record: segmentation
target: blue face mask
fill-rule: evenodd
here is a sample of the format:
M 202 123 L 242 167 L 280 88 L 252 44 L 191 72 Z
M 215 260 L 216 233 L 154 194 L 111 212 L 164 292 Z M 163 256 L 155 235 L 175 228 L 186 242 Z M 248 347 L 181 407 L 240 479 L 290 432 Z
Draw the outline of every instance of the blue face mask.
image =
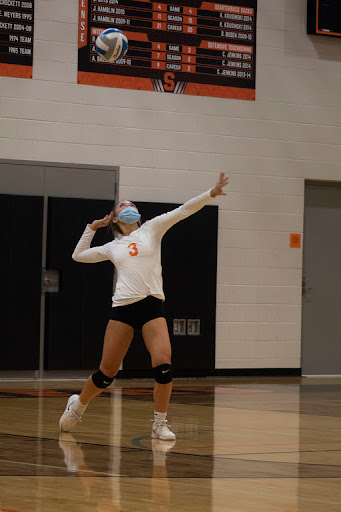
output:
M 119 220 L 125 223 L 129 224 L 133 224 L 137 222 L 141 217 L 141 215 L 133 208 L 134 207 L 128 206 L 119 213 Z

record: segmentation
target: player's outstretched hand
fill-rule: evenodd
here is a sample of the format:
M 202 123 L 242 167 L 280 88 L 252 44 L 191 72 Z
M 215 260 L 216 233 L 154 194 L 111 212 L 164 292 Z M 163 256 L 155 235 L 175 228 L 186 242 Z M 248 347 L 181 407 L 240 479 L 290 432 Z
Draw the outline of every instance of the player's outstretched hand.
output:
M 90 226 L 92 230 L 96 231 L 99 228 L 108 226 L 111 220 L 112 216 L 112 214 L 108 215 L 106 215 L 103 219 L 95 220 L 94 220 Z
M 228 194 L 223 191 L 223 187 L 224 187 L 228 184 L 228 180 L 229 178 L 224 174 L 226 173 L 222 172 L 220 174 L 219 180 L 215 186 L 215 187 L 211 189 L 211 196 L 214 197 L 218 196 L 219 195 L 226 195 Z

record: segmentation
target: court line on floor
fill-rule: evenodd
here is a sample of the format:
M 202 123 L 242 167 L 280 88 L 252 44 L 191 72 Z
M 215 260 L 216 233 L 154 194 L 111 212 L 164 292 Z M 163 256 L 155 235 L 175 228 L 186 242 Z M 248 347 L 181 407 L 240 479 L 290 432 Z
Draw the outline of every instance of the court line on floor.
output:
M 0 431 L 0 436 L 4 436 L 18 438 L 25 438 L 34 440 L 39 441 L 52 441 L 59 442 L 59 438 L 40 437 L 25 435 L 17 434 L 1 433 Z M 125 447 L 111 444 L 106 444 L 89 442 L 81 440 L 77 440 L 75 437 L 75 442 L 77 443 L 90 445 L 116 448 L 120 448 L 124 451 L 134 451 L 136 450 L 129 447 Z M 150 450 L 149 447 L 148 450 Z
M 253 452 L 243 453 L 221 454 L 214 454 L 214 457 L 221 457 L 219 458 L 234 456 L 241 456 L 262 455 L 269 455 L 290 454 L 315 453 L 336 452 L 340 452 L 341 454 L 341 449 L 331 450 L 326 449 L 328 450 L 298 450 L 294 451 L 274 452 L 276 451 L 270 452 Z M 274 461 L 270 461 L 268 462 L 272 462 Z M 341 466 L 341 461 L 340 464 Z
M 77 469 L 77 471 L 73 472 L 68 471 L 67 468 L 63 467 L 41 464 L 37 464 L 14 461 L 9 461 L 5 459 L 0 459 L 0 462 L 5 462 L 15 464 L 20 464 L 26 466 L 30 466 L 61 470 L 65 471 L 69 474 L 63 475 L 22 475 L 20 476 L 36 477 L 34 476 L 45 477 L 73 477 L 77 478 L 79 473 L 83 473 L 83 475 L 89 473 L 89 477 L 96 478 L 110 477 L 121 478 L 154 478 L 152 477 L 147 477 L 131 475 L 118 474 L 96 471 L 94 475 L 94 470 L 87 470 Z M 257 461 L 241 459 L 228 459 L 231 460 L 235 460 L 239 462 L 266 463 L 270 463 L 278 465 L 291 465 L 295 464 L 299 470 L 299 466 L 322 466 L 328 468 L 339 468 L 339 465 L 315 464 L 301 463 L 294 463 L 279 461 Z M 165 478 L 172 479 L 180 478 L 193 479 L 217 479 L 232 478 L 230 477 L 220 476 L 211 474 L 210 476 L 192 476 L 180 477 L 167 475 Z M 330 478 L 337 479 L 341 478 L 341 476 L 323 476 L 319 475 L 315 476 L 303 477 L 303 478 L 314 479 Z M 269 478 L 283 479 L 292 478 L 297 479 L 297 476 L 290 476 L 278 475 Z M 269 479 L 263 474 L 259 476 L 254 475 L 250 478 L 257 479 Z M 3 476 L 12 476 L 10 475 L 0 475 Z
M 187 456 L 193 456 L 218 458 L 229 458 L 232 456 L 237 456 L 245 457 L 243 456 L 262 455 L 269 455 L 288 454 L 313 453 L 336 452 L 341 452 L 341 449 L 328 449 L 324 450 L 301 450 L 281 452 L 277 452 L 273 451 L 269 452 L 252 452 L 242 453 L 220 454 L 197 454 L 178 452 L 172 451 L 169 453 Z M 149 439 L 149 436 L 142 436 L 136 438 L 131 441 L 133 445 L 143 449 L 147 449 L 149 448 L 140 442 L 144 439 Z M 275 462 L 273 461 L 263 461 L 266 462 Z M 236 459 L 239 460 L 246 460 L 244 459 Z M 277 461 L 282 462 L 287 463 L 284 461 Z M 309 464 L 308 462 L 303 464 Z M 336 467 L 340 467 L 337 464 Z
M 213 458 L 217 457 L 221 458 L 235 456 L 269 455 L 286 454 L 313 453 L 336 452 L 340 452 L 341 450 L 337 449 L 327 449 L 323 450 L 302 450 L 278 452 L 274 451 L 268 452 L 250 452 L 238 453 L 216 454 L 199 454 L 171 451 L 172 454 L 187 456 L 200 457 Z M 76 443 L 89 445 L 92 446 L 99 446 L 113 448 L 119 448 L 126 453 L 127 452 L 136 452 L 135 448 L 124 447 L 119 445 L 104 444 L 82 441 L 75 439 Z M 150 439 L 150 435 L 137 437 L 131 440 L 131 444 L 137 448 L 144 451 L 151 451 L 153 449 L 141 443 L 141 440 L 146 439 L 144 440 Z M 44 437 L 38 437 L 16 434 L 0 433 L 0 437 L 2 435 L 12 437 L 26 438 L 38 441 L 38 440 L 59 442 L 59 439 Z M 244 458 L 239 460 L 245 460 Z
M 78 469 L 74 472 L 70 472 L 64 467 L 33 463 L 11 461 L 4 459 L 0 459 L 0 462 L 2 462 L 25 466 L 30 466 L 67 471 L 67 474 L 41 475 L 20 475 L 16 474 L 15 476 L 24 476 L 33 477 L 37 476 L 42 477 L 73 477 L 77 478 L 81 472 L 85 476 L 89 473 L 89 477 L 96 478 L 146 478 L 150 479 L 154 477 L 147 477 L 123 474 L 117 474 L 99 471 Z M 309 466 L 330 468 L 340 468 L 339 465 L 297 463 L 293 463 L 281 461 L 259 461 L 240 459 L 226 459 L 228 460 L 240 462 L 248 462 L 264 464 L 270 463 L 281 466 L 286 465 L 296 465 L 298 470 L 300 466 Z M 293 478 L 297 479 L 297 476 L 277 475 L 274 477 L 267 477 L 263 474 L 259 476 L 253 475 L 249 478 L 258 479 L 266 479 L 271 478 L 282 479 Z M 212 479 L 213 475 L 207 476 L 188 476 L 184 477 L 172 476 L 167 475 L 165 478 L 174 479 L 180 478 L 201 479 Z M 327 478 L 339 479 L 341 476 L 324 476 L 318 475 L 316 476 L 310 475 L 307 477 L 302 477 L 300 478 L 317 479 Z M 214 479 L 236 478 L 238 477 L 228 477 L 215 475 Z M 10 475 L 0 475 L 3 476 L 12 476 Z
M 63 476 L 71 476 L 72 471 L 68 470 L 66 466 L 60 467 L 62 466 L 56 466 L 37 463 L 22 462 L 18 461 L 13 461 L 4 459 L 0 459 L 0 462 L 5 462 L 5 463 L 25 465 L 37 467 L 41 467 L 51 469 L 56 469 L 64 471 L 66 471 L 70 474 L 66 475 L 60 475 Z M 96 471 L 96 475 L 106 476 L 113 477 L 120 477 L 125 476 L 125 475 Z M 73 473 L 90 473 L 90 476 L 93 476 L 94 470 L 77 469 L 78 470 Z M 28 476 L 37 476 L 35 475 L 25 475 Z M 44 475 L 40 475 L 38 476 L 42 476 Z M 45 476 L 49 476 L 51 475 L 47 475 Z M 57 475 L 52 475 L 55 476 Z M 0 511 L 1 512 L 1 508 Z

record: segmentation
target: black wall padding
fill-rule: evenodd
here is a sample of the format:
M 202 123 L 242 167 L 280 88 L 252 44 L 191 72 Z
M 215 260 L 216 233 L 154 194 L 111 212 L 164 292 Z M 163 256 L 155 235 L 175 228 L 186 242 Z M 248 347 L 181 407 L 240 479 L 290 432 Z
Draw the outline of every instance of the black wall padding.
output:
M 47 269 L 59 269 L 61 278 L 60 289 L 59 293 L 46 293 L 45 369 L 52 370 L 83 369 L 93 369 L 97 367 L 100 360 L 105 329 L 110 314 L 114 266 L 109 262 L 105 262 L 94 264 L 79 263 L 72 260 L 72 253 L 87 224 L 96 219 L 101 218 L 110 211 L 113 205 L 111 201 L 103 200 L 59 198 L 50 198 L 49 199 L 47 256 Z M 92 245 L 102 245 L 111 240 L 105 227 L 97 231 Z
M 188 370 L 207 370 L 215 369 L 215 342 L 216 296 L 217 249 L 218 212 L 218 206 L 206 206 L 194 215 L 178 223 L 169 230 L 163 238 L 162 247 L 162 259 L 164 286 L 166 300 L 165 304 L 173 354 L 172 359 L 175 377 L 177 369 L 182 371 L 182 375 Z M 137 332 L 124 361 L 122 376 L 148 376 L 151 363 L 149 355 L 143 343 L 141 333 Z M 173 336 L 173 318 L 195 319 L 200 317 L 201 323 L 201 332 L 199 336 Z M 171 210 L 179 206 L 174 204 L 136 202 L 144 221 Z
M 0 331 L 1 339 L 0 370 L 35 370 L 39 368 L 40 314 L 41 280 L 42 233 L 43 211 L 43 198 L 36 196 L 0 195 L 0 211 L 3 229 L 2 238 L 2 247 L 0 259 L 1 276 Z
M 77 264 L 82 266 L 82 334 L 81 357 L 81 369 L 93 369 L 97 368 L 100 362 L 104 337 L 105 329 L 108 322 L 112 305 L 113 285 L 114 265 L 110 262 L 103 262 L 95 264 Z M 95 219 L 102 218 L 105 214 L 110 213 L 113 206 L 113 202 L 105 200 L 84 200 L 83 213 L 83 217 L 84 227 L 88 223 Z M 102 228 L 97 231 L 92 246 L 103 245 L 112 240 L 112 236 L 108 234 L 107 228 Z

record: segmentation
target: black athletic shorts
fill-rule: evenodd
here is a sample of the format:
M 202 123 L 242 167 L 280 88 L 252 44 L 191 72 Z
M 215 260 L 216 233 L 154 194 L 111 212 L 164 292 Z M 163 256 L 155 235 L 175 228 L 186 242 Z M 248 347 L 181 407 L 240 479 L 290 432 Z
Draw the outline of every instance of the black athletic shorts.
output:
M 153 296 L 147 296 L 146 298 L 131 304 L 123 306 L 117 306 L 112 308 L 110 319 L 122 322 L 127 324 L 134 328 L 141 329 L 144 324 L 153 319 L 161 317 L 165 317 L 165 313 L 163 303 L 163 301 Z

